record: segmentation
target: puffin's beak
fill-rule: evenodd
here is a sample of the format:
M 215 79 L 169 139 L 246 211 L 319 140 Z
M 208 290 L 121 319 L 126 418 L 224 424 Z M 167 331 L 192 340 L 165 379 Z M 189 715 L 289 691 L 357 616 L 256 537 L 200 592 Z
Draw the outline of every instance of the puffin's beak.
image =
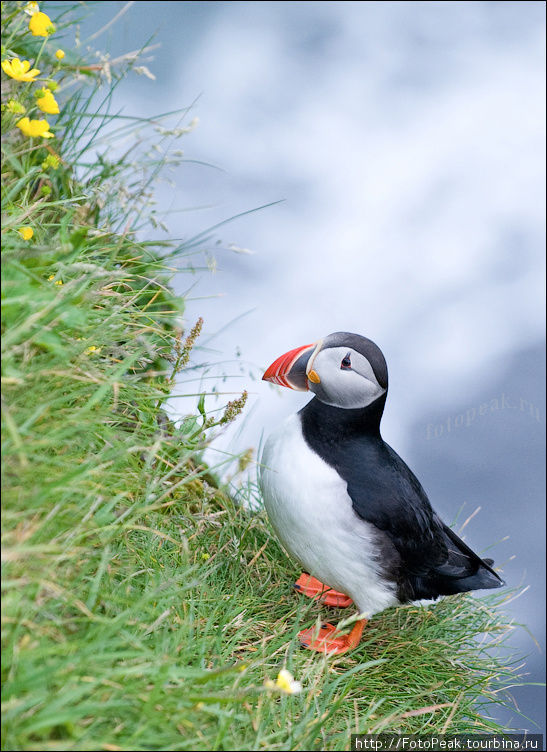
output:
M 306 371 L 309 359 L 316 349 L 318 342 L 313 344 L 302 346 L 294 349 L 277 358 L 267 369 L 262 378 L 273 383 L 300 391 L 304 391 L 308 390 L 308 376 Z

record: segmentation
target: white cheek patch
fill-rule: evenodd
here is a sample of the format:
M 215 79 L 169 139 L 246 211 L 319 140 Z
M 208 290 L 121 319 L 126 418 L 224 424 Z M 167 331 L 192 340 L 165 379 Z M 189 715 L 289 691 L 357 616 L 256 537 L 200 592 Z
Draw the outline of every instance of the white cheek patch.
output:
M 308 382 L 309 387 L 321 401 L 332 406 L 341 407 L 346 409 L 363 408 L 370 404 L 386 391 L 378 382 L 369 361 L 361 354 L 351 348 L 335 347 L 318 352 L 313 361 L 313 370 L 320 376 L 320 383 Z M 351 363 L 351 368 L 341 368 L 342 362 L 349 355 Z

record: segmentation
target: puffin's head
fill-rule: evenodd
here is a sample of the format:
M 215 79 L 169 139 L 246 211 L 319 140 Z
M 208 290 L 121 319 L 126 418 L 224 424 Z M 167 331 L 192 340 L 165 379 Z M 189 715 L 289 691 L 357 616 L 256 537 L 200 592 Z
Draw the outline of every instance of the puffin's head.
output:
M 385 393 L 388 385 L 387 366 L 382 352 L 374 342 L 360 335 L 344 332 L 336 332 L 312 344 L 296 348 L 283 355 L 272 363 L 263 375 L 263 379 L 283 386 L 302 391 L 311 390 L 321 402 L 337 407 L 349 409 L 366 407 Z

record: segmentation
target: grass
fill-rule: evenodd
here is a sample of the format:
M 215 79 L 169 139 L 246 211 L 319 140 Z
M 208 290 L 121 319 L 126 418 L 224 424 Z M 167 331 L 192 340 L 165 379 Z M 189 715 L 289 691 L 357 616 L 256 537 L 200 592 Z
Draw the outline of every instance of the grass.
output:
M 290 585 L 299 574 L 271 534 L 263 514 L 236 504 L 218 480 L 222 468 L 207 468 L 200 457 L 216 428 L 242 411 L 245 396 L 213 414 L 205 414 L 203 399 L 195 413 L 174 426 L 163 411 L 178 374 L 199 375 L 199 323 L 183 332 L 184 300 L 175 295 L 168 282 L 197 243 L 139 242 L 137 228 L 158 220 L 149 204 L 153 181 L 166 159 L 148 147 L 173 139 L 173 128 L 157 131 L 158 120 L 126 119 L 108 114 L 116 78 L 103 94 L 101 63 L 90 69 L 73 48 L 60 63 L 52 54 L 74 23 L 66 7 L 51 38 L 32 38 L 20 3 L 4 3 L 3 59 L 26 58 L 42 71 L 40 83 L 23 83 L 3 75 L 2 390 L 3 557 L 2 602 L 2 749 L 145 750 L 349 749 L 351 732 L 484 732 L 501 730 L 489 717 L 493 705 L 507 701 L 503 686 L 515 683 L 515 666 L 502 659 L 499 646 L 511 632 L 495 597 L 480 600 L 465 596 L 448 598 L 434 605 L 392 609 L 371 620 L 358 651 L 332 660 L 298 648 L 297 631 L 324 616 L 316 604 L 297 596 Z M 28 138 L 16 126 L 15 101 L 38 119 L 34 90 L 52 81 L 62 112 L 48 118 L 56 139 Z M 267 684 L 286 666 L 304 686 L 301 694 L 286 695 Z M 134 137 L 132 152 L 111 139 Z M 33 237 L 24 241 L 19 228 L 32 228 Z M 128 154 L 140 153 L 138 174 Z

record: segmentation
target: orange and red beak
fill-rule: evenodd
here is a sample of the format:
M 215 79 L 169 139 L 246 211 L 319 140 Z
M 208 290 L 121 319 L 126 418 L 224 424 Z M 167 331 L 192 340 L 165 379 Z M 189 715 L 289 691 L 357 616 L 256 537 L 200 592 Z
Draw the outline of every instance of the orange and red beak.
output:
M 273 383 L 300 391 L 304 391 L 308 390 L 308 376 L 307 369 L 310 358 L 316 349 L 318 349 L 318 342 L 293 349 L 276 359 L 267 369 L 262 378 Z

